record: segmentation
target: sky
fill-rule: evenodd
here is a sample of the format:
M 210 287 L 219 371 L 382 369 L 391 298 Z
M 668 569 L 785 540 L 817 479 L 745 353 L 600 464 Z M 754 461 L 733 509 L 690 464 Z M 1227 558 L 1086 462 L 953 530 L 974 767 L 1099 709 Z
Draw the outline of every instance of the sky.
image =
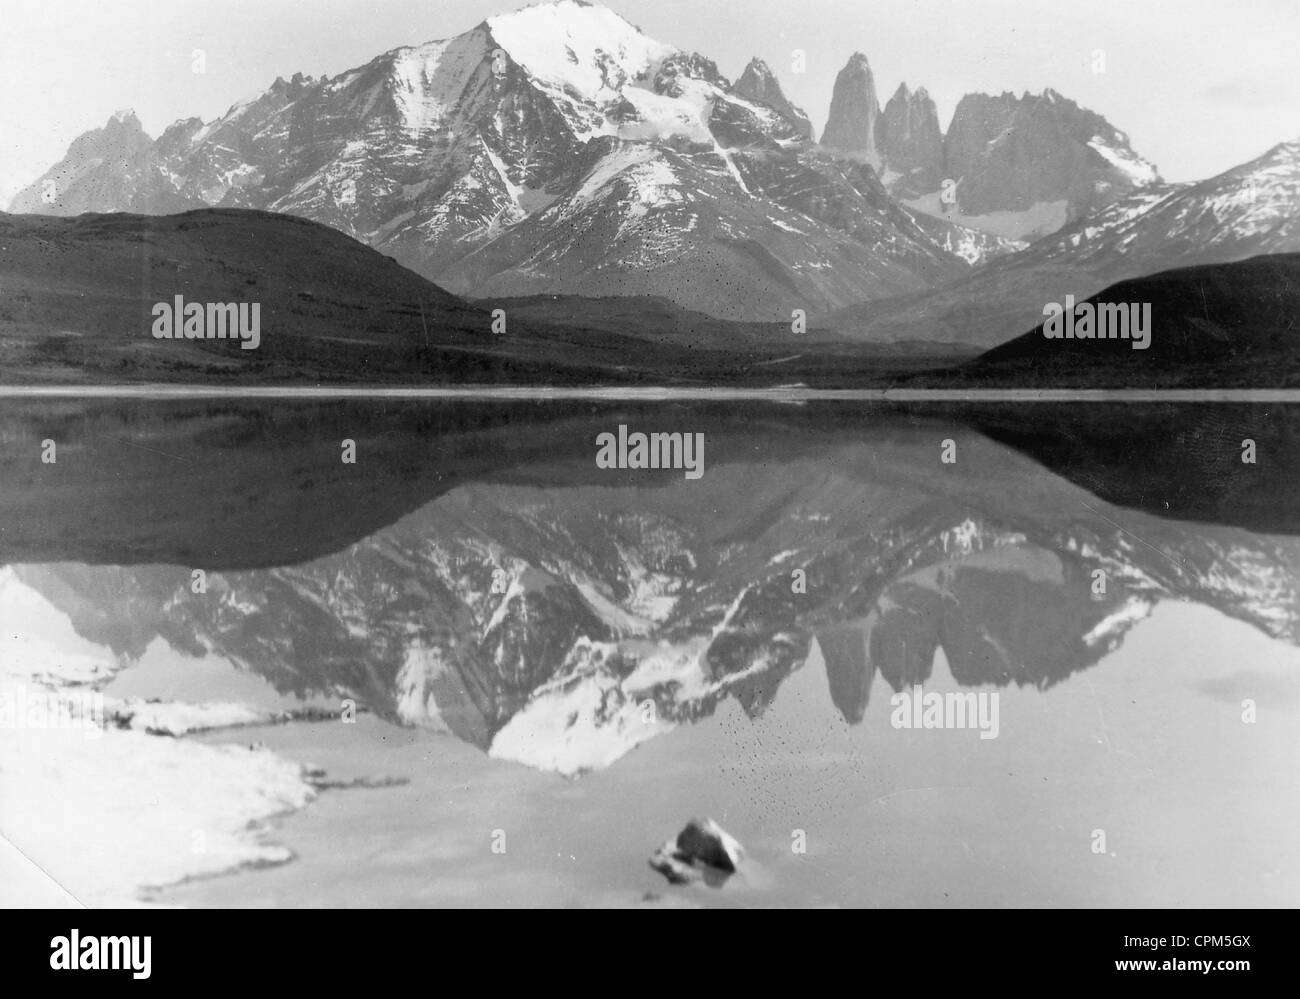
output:
M 714 58 L 723 74 L 735 79 L 753 55 L 769 61 L 790 98 L 808 112 L 820 136 L 836 75 L 855 50 L 868 55 L 883 104 L 901 82 L 926 87 L 936 101 L 944 130 L 963 93 L 1054 89 L 1110 119 L 1169 181 L 1194 180 L 1214 175 L 1300 133 L 1300 0 L 943 0 L 606 0 L 608 5 L 658 40 Z M 393 48 L 460 34 L 489 16 L 525 5 L 514 0 L 3 0 L 0 23 L 0 205 L 62 157 L 73 138 L 131 107 L 154 137 L 175 120 L 196 116 L 208 121 L 284 76 L 338 74 Z M 806 71 L 793 73 L 795 49 L 806 53 Z M 204 73 L 194 72 L 194 50 L 203 50 Z

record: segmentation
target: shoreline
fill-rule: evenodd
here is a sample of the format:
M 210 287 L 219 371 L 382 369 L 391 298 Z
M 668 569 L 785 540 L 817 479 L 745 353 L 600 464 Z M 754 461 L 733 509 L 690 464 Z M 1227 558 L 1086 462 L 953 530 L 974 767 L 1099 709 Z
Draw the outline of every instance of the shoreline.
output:
M 823 401 L 859 402 L 1078 403 L 1300 403 L 1300 389 L 1233 388 L 1175 389 L 930 389 L 920 388 L 818 389 L 796 386 L 757 389 L 718 387 L 610 387 L 470 386 L 448 387 L 361 386 L 229 386 L 129 384 L 123 385 L 0 385 L 0 399 L 211 399 L 324 400 L 343 399 L 537 401 L 589 400 L 598 401 L 761 401 L 792 403 Z
M 223 875 L 248 866 L 281 865 L 295 856 L 272 835 L 276 822 L 311 803 L 319 795 L 307 767 L 256 745 L 210 745 L 188 737 L 199 732 L 230 731 L 266 722 L 266 715 L 245 704 L 121 699 L 101 693 L 130 664 L 76 635 L 65 617 L 5 567 L 0 574 L 0 702 L 23 711 L 0 722 L 0 800 L 5 803 L 0 832 L 16 852 L 82 907 L 132 907 L 152 905 L 151 893 L 195 877 Z M 10 624 L 20 616 L 33 627 L 21 638 Z M 83 718 L 89 697 L 97 707 Z

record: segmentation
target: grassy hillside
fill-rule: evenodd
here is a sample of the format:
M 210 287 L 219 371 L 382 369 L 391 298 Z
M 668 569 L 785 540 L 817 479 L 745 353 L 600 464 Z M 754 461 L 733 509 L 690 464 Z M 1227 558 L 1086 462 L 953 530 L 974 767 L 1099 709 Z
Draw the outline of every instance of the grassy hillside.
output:
M 1134 350 L 1131 340 L 1047 339 L 1041 325 L 943 376 L 925 376 L 924 383 L 977 387 L 1137 387 L 1148 388 L 1229 387 L 1278 388 L 1300 386 L 1300 254 L 1278 254 L 1240 262 L 1179 269 L 1116 284 L 1086 301 L 1094 303 L 1149 303 L 1151 307 L 1150 346 Z
M 770 385 L 800 381 L 820 385 L 878 384 L 894 373 L 944 365 L 963 355 L 929 344 L 874 347 L 818 342 L 815 332 L 796 337 L 785 324 L 728 323 L 683 309 L 661 299 L 552 297 L 466 302 L 335 229 L 290 216 L 243 210 L 205 209 L 172 216 L 86 215 L 74 218 L 0 215 L 0 384 L 178 382 L 217 384 L 542 384 Z M 152 306 L 180 294 L 186 302 L 260 302 L 262 337 L 256 350 L 243 350 L 235 340 L 154 339 Z M 492 312 L 499 307 L 507 313 L 505 334 L 492 333 Z

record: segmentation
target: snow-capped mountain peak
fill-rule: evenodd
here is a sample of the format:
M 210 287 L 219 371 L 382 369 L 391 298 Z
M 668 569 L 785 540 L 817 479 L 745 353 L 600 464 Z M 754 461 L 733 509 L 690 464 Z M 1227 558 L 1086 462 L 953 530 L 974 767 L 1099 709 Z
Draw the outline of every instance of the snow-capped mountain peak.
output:
M 1124 274 L 1120 268 L 1141 268 L 1133 273 L 1146 273 L 1192 263 L 1226 262 L 1261 253 L 1295 252 L 1300 246 L 1300 226 L 1296 222 L 1295 206 L 1300 200 L 1300 140 L 1279 144 L 1258 158 L 1199 183 L 1146 185 L 1094 216 L 1068 228 L 1035 248 L 1044 260 L 1075 259 L 1106 273 Z
M 817 313 L 940 285 L 1020 246 L 995 228 L 981 228 L 979 214 L 1017 209 L 1065 222 L 1067 194 L 1073 219 L 1121 198 L 1155 173 L 1107 122 L 1051 91 L 1035 97 L 967 95 L 946 138 L 926 90 L 901 87 L 882 111 L 867 57 L 856 52 L 837 79 L 822 147 L 815 146 L 808 116 L 788 100 L 771 65 L 754 58 L 733 85 L 708 57 L 653 39 L 611 9 L 574 0 L 558 0 L 494 16 L 454 37 L 392 50 L 332 78 L 284 77 L 209 123 L 192 117 L 172 124 L 155 143 L 131 117 L 109 122 L 115 142 L 88 132 L 61 162 L 14 200 L 13 211 L 64 214 L 117 211 L 175 212 L 206 206 L 260 209 L 308 217 L 366 242 L 455 293 L 479 298 L 545 294 L 594 296 L 653 295 L 725 319 L 788 321 L 795 308 Z M 938 204 L 944 178 L 961 178 L 960 205 Z M 890 194 L 924 214 L 905 211 Z
M 649 38 L 618 14 L 605 7 L 572 0 L 561 0 L 523 8 L 510 14 L 490 17 L 485 23 L 493 41 L 537 82 L 559 88 L 577 99 L 600 102 L 611 99 L 629 82 L 653 76 L 652 68 L 678 50 Z

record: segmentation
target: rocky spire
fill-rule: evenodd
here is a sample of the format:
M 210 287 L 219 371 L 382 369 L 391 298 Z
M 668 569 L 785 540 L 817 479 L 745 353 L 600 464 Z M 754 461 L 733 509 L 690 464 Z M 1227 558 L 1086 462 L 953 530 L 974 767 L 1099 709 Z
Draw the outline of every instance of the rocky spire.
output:
M 878 128 L 880 150 L 888 172 L 899 175 L 895 194 L 904 197 L 916 197 L 939 188 L 943 170 L 943 138 L 934 101 L 923 87 L 912 93 L 904 82 L 885 106 Z
M 822 137 L 822 144 L 834 149 L 862 156 L 875 166 L 880 162 L 878 128 L 881 112 L 873 76 L 866 56 L 855 52 L 836 78 L 828 121 Z
M 1159 180 L 1154 168 L 1132 150 L 1127 137 L 1099 115 L 1049 89 L 1040 95 L 1004 93 L 1000 95 L 968 94 L 959 101 L 945 140 L 945 169 L 949 177 L 962 178 L 960 207 L 970 215 L 996 211 L 1022 211 L 1042 203 L 1066 201 L 1071 221 L 1097 210 L 1139 187 Z
M 776 111 L 792 123 L 802 138 L 813 139 L 813 127 L 805 112 L 791 103 L 785 95 L 774 73 L 764 61 L 755 57 L 750 62 L 733 88 L 733 92 L 744 99 L 766 106 Z

